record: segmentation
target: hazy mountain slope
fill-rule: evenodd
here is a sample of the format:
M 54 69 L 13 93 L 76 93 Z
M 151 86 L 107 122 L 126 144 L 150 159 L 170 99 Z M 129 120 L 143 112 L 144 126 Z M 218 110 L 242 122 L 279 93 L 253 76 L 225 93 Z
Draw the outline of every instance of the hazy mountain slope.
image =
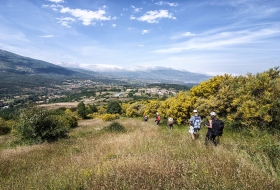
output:
M 18 55 L 4 50 L 0 50 L 0 95 L 14 95 L 29 91 L 35 91 L 42 87 L 51 87 L 55 84 L 59 84 L 66 79 L 81 78 L 88 78 L 92 77 L 92 75 L 81 73 L 62 67 L 43 61 L 30 58 Z
M 131 71 L 119 70 L 115 72 L 114 71 L 106 72 L 101 72 L 104 74 L 118 77 L 131 78 L 129 79 L 147 80 L 151 81 L 158 82 L 181 83 L 198 83 L 207 80 L 212 77 L 212 76 L 185 71 L 181 71 L 169 68 L 160 67 L 159 69 L 143 70 L 135 71 Z
M 18 55 L 7 51 L 1 50 L 0 51 L 0 72 L 9 73 L 19 74 L 36 75 L 42 75 L 47 74 L 47 75 L 51 74 L 55 75 L 72 76 L 80 77 L 84 76 L 81 73 L 70 70 L 47 62 L 30 58 Z

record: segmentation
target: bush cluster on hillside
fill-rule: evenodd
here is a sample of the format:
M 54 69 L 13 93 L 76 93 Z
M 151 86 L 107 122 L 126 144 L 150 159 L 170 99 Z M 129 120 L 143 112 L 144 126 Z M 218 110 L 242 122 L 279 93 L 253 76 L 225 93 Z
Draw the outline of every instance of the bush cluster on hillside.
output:
M 111 121 L 117 119 L 119 119 L 119 114 L 106 114 L 102 116 L 102 120 L 105 121 Z
M 255 127 L 280 129 L 279 125 L 280 121 L 280 71 L 278 67 L 275 68 L 255 75 L 251 74 L 248 74 L 244 76 L 219 75 L 214 77 L 191 88 L 190 91 L 184 91 L 180 92 L 174 97 L 167 98 L 165 101 L 152 100 L 147 102 L 141 101 L 130 104 L 123 105 L 126 115 L 130 117 L 148 115 L 153 117 L 157 111 L 165 118 L 172 116 L 179 125 L 190 118 L 193 109 L 199 109 L 199 114 L 203 117 L 207 117 L 211 111 L 217 112 L 219 116 L 227 119 L 230 125 L 234 127 Z
M 122 110 L 122 109 L 119 103 L 115 101 L 111 101 L 113 102 L 109 102 L 109 104 L 107 106 L 106 112 L 110 114 L 120 114 Z
M 126 132 L 126 130 L 124 126 L 118 122 L 114 122 L 112 123 L 108 126 L 104 128 L 105 131 L 114 132 Z
M 4 120 L 0 118 L 0 135 L 4 135 L 10 133 L 12 129 L 11 122 L 7 121 Z
M 71 128 L 77 127 L 77 120 L 69 115 L 63 114 L 57 114 L 45 109 L 38 108 L 32 107 L 34 108 L 24 109 L 21 110 L 18 122 L 16 129 L 21 139 L 22 140 L 30 143 L 34 143 L 49 142 L 57 140 L 57 139 L 66 137 Z
M 77 111 L 78 115 L 82 117 L 82 119 L 88 119 L 90 114 L 92 114 L 98 112 L 98 110 L 96 106 L 94 104 L 90 105 L 85 105 L 84 102 L 80 102 L 77 107 Z

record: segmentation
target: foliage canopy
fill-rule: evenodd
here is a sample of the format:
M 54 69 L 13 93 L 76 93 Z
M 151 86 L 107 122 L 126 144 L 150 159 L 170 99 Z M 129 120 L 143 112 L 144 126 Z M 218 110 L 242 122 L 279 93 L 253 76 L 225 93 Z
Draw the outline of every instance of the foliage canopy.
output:
M 111 101 L 107 106 L 106 112 L 110 114 L 121 114 L 122 109 L 119 103 L 115 101 Z
M 254 75 L 250 73 L 244 76 L 220 75 L 216 76 L 193 87 L 188 91 L 181 91 L 174 97 L 167 98 L 165 101 L 139 101 L 127 106 L 125 111 L 127 116 L 132 116 L 153 115 L 158 111 L 164 118 L 173 117 L 176 122 L 180 124 L 189 119 L 192 114 L 192 109 L 197 109 L 201 117 L 208 117 L 211 111 L 215 111 L 219 117 L 222 117 L 228 120 L 229 124 L 235 127 L 251 128 L 254 127 L 280 129 L 279 125 L 280 121 L 280 74 L 279 66 L 264 72 Z

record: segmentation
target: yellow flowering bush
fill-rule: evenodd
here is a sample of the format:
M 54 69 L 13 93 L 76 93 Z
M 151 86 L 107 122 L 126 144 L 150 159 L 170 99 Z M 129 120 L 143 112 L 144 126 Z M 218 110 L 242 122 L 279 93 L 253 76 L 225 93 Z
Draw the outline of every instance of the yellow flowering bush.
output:
M 106 114 L 104 115 L 100 118 L 104 121 L 110 121 L 115 120 L 120 118 L 119 115 L 120 114 Z
M 227 74 L 219 76 L 216 76 L 192 88 L 187 92 L 180 92 L 174 97 L 167 98 L 165 101 L 152 100 L 146 104 L 142 104 L 139 102 L 133 104 L 127 108 L 126 116 L 131 116 L 143 114 L 148 115 L 153 115 L 158 111 L 163 118 L 172 117 L 179 124 L 190 118 L 193 109 L 197 109 L 201 117 L 207 117 L 211 111 L 215 111 L 219 117 L 223 117 L 228 119 L 229 123 L 236 124 L 235 126 L 244 127 L 260 127 L 271 128 L 271 127 L 280 129 L 279 125 L 280 121 L 280 71 L 278 67 L 265 72 L 256 74 L 257 75 L 249 74 L 242 76 L 232 76 Z

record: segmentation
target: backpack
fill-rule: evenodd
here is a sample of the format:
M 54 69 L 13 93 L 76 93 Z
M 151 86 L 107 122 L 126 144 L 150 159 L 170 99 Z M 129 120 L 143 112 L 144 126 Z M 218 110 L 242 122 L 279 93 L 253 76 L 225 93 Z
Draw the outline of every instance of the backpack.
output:
M 159 121 L 161 120 L 160 115 L 157 116 L 157 117 L 158 122 Z
M 194 123 L 193 124 L 194 128 L 200 129 L 201 117 L 199 116 L 194 116 L 194 122 L 193 120 Z
M 216 119 L 212 121 L 212 129 L 215 136 L 222 136 L 224 127 L 224 123 L 223 121 L 219 119 Z

